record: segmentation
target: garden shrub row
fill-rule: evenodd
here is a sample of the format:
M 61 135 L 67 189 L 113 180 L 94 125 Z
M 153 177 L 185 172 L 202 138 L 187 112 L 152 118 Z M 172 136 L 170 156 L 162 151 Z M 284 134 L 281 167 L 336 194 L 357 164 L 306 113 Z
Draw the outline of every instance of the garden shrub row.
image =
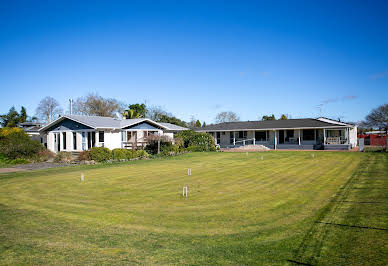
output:
M 119 148 L 112 150 L 102 147 L 94 147 L 87 151 L 81 152 L 78 158 L 80 161 L 85 160 L 93 160 L 97 162 L 104 162 L 112 160 L 118 160 L 116 161 L 125 160 L 129 160 L 137 158 L 148 158 L 149 154 L 144 150 L 135 150 L 121 149 Z

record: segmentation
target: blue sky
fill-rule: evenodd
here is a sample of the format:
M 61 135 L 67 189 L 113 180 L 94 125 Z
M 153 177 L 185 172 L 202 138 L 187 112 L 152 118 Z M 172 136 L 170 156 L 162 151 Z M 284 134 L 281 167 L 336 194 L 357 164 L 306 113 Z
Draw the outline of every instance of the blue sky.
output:
M 39 100 L 45 96 L 51 96 L 57 99 L 64 109 L 68 110 L 68 99 L 85 95 L 89 92 L 96 92 L 102 96 L 116 98 L 128 104 L 142 102 L 163 107 L 181 119 L 188 120 L 193 116 L 210 124 L 218 112 L 231 110 L 239 114 L 242 120 L 256 120 L 267 114 L 289 114 L 293 118 L 320 116 L 318 105 L 322 106 L 322 115 L 349 121 L 360 121 L 371 109 L 388 102 L 388 1 L 382 1 L 205 1 L 35 1 L 1 1 L 0 10 L 0 113 L 5 113 L 13 104 L 18 110 L 23 104 L 31 116 L 34 112 Z

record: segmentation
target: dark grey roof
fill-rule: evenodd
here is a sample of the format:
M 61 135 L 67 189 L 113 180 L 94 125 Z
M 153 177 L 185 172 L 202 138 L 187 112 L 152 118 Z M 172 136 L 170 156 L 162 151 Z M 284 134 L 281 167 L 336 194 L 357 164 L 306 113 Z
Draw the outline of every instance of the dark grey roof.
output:
M 335 127 L 346 127 L 353 126 L 348 124 L 336 122 L 337 121 L 329 122 L 328 120 L 324 121 L 317 119 L 308 118 L 306 119 L 297 119 L 279 120 L 257 121 L 231 122 L 210 125 L 200 128 L 195 128 L 194 131 L 219 131 L 242 130 L 267 130 L 271 129 L 304 128 L 312 128 Z

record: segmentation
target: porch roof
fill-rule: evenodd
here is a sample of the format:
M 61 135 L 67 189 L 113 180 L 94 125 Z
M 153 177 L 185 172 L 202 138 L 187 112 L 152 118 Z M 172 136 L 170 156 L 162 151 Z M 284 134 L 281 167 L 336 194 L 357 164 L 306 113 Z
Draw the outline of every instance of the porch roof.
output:
M 200 128 L 196 128 L 195 131 L 203 132 L 216 131 L 231 131 L 254 130 L 262 130 L 285 129 L 312 128 L 340 128 L 353 127 L 353 125 L 332 120 L 320 118 L 316 119 L 310 118 L 304 119 L 297 119 L 279 120 L 257 121 L 231 122 L 222 123 L 210 125 Z

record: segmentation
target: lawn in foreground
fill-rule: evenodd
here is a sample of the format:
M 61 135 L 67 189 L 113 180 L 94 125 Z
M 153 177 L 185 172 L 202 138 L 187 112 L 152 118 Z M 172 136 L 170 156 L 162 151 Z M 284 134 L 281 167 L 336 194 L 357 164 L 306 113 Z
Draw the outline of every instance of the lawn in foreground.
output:
M 295 261 L 314 264 L 387 264 L 387 231 L 382 230 L 341 226 L 354 225 L 384 229 L 388 228 L 387 187 L 388 156 L 383 154 L 372 154 L 333 152 L 264 152 L 260 153 L 201 153 L 195 153 L 167 159 L 141 161 L 105 167 L 79 167 L 0 175 L 0 264 L 102 264 L 123 264 L 134 263 L 157 264 L 285 264 Z M 189 187 L 189 198 L 183 198 L 181 194 L 184 184 Z M 187 176 L 187 168 L 192 168 L 192 176 Z M 84 182 L 80 181 L 81 172 L 86 177 Z

